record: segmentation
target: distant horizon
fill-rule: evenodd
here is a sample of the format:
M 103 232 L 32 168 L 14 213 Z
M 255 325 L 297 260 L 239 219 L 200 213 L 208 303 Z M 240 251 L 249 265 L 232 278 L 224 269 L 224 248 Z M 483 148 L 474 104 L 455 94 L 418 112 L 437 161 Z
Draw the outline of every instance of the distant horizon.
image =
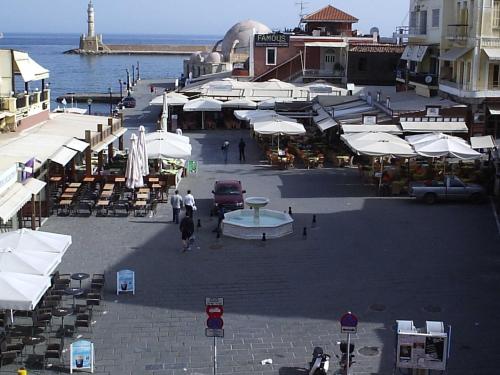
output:
M 112 32 L 108 33 L 97 33 L 103 35 L 104 38 L 108 35 L 131 36 L 200 36 L 207 37 L 222 38 L 224 35 L 208 34 L 191 34 L 175 33 L 177 34 L 169 33 L 127 33 Z M 27 32 L 21 31 L 0 31 L 4 37 L 10 34 L 21 35 L 75 35 L 79 36 L 83 34 L 78 32 L 59 32 L 31 31 Z

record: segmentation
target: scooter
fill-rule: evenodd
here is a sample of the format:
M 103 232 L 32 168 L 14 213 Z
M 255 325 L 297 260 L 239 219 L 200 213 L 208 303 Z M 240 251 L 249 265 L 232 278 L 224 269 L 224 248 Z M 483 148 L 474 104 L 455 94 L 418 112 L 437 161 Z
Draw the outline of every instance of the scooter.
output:
M 341 343 L 340 341 L 340 346 L 341 356 L 339 360 L 339 365 L 341 369 L 342 373 L 347 375 L 349 372 L 349 368 L 353 365 L 351 364 L 356 363 L 353 360 L 355 354 L 351 354 L 354 352 L 354 344 L 350 343 L 349 348 L 349 353 L 348 353 L 347 346 L 347 342 L 343 341 Z M 348 356 L 349 354 L 349 362 L 348 359 L 347 355 Z
M 313 352 L 313 356 L 311 361 L 309 364 L 310 368 L 309 375 L 326 375 L 329 369 L 330 355 L 324 353 L 322 347 L 315 347 Z

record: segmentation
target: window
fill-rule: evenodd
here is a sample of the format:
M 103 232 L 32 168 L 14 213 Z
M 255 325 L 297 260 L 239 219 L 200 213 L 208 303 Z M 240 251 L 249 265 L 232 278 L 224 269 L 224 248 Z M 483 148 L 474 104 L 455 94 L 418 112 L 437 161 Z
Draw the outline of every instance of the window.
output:
M 367 58 L 363 57 L 360 57 L 358 61 L 358 71 L 367 71 Z
M 499 81 L 500 77 L 500 65 L 498 65 L 494 64 L 496 65 L 491 65 L 492 78 L 491 80 L 493 89 L 494 88 L 498 88 L 500 83 Z
M 325 57 L 325 63 L 334 63 L 335 61 L 335 55 L 330 54 L 326 54 Z
M 266 48 L 266 65 L 276 65 L 277 57 L 277 48 Z
M 495 28 L 500 28 L 500 0 L 494 0 L 493 3 L 493 8 L 492 23 L 492 27 Z
M 427 32 L 427 11 L 422 11 L 421 10 L 420 15 L 419 34 L 421 35 L 425 35 Z
M 432 12 L 432 27 L 439 27 L 440 21 L 440 9 L 433 9 Z

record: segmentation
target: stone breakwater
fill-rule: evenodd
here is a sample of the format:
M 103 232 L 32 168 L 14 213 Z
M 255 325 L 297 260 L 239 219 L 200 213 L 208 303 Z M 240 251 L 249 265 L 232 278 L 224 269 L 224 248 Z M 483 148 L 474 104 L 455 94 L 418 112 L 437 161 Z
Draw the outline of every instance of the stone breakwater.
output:
M 210 52 L 213 47 L 206 45 L 149 45 L 145 44 L 137 45 L 131 45 L 127 44 L 121 45 L 110 45 L 106 44 L 102 50 L 98 51 L 91 51 L 79 49 L 73 49 L 63 52 L 66 54 L 98 55 L 109 55 L 113 54 L 118 55 L 189 55 L 196 52 Z

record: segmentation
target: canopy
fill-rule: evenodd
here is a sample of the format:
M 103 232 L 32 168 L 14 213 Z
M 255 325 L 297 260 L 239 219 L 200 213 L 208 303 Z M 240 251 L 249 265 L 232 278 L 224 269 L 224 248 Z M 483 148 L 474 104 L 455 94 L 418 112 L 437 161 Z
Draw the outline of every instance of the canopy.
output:
M 401 57 L 401 59 L 418 62 L 422 61 L 427 51 L 428 47 L 429 46 L 423 45 L 407 45 Z
M 221 101 L 209 98 L 198 98 L 188 102 L 184 105 L 183 110 L 187 112 L 193 112 L 200 111 L 204 112 L 211 111 L 221 111 L 222 105 Z
M 482 155 L 474 150 L 466 143 L 462 141 L 458 141 L 451 137 L 445 135 L 442 138 L 425 142 L 421 142 L 415 145 L 414 146 L 416 152 L 420 155 L 428 157 L 455 157 L 461 159 L 477 159 Z
M 486 136 L 482 136 L 472 137 L 470 139 L 471 145 L 473 149 L 491 149 L 496 148 L 496 146 L 493 137 L 490 135 Z
M 46 186 L 46 182 L 39 180 L 35 178 L 29 178 L 24 182 L 23 187 L 27 190 L 32 194 L 37 194 Z
M 83 152 L 89 145 L 88 143 L 75 138 L 74 138 L 68 142 L 65 146 L 71 149 L 81 152 Z
M 57 151 L 54 155 L 50 157 L 50 160 L 64 167 L 65 166 L 70 162 L 77 153 L 78 151 L 65 147 L 63 147 Z
M 347 47 L 347 43 L 342 41 L 343 42 L 307 42 L 303 44 L 307 47 L 316 47 L 335 48 L 343 48 Z
M 239 98 L 241 99 L 235 99 L 222 103 L 222 107 L 225 108 L 250 109 L 256 109 L 257 107 L 257 103 L 251 100 L 243 98 Z
M 323 132 L 329 129 L 338 125 L 338 123 L 333 119 L 329 117 L 328 117 L 316 122 L 316 124 L 321 131 Z
M 169 106 L 182 106 L 188 102 L 189 98 L 186 96 L 182 94 L 174 92 L 170 92 L 166 94 L 167 102 Z M 161 95 L 156 97 L 148 104 L 152 105 L 157 106 L 163 106 L 164 104 L 164 95 Z
M 407 142 L 414 146 L 418 145 L 418 144 L 427 142 L 431 141 L 435 141 L 444 138 L 453 139 L 454 141 L 461 142 L 466 144 L 467 143 L 464 139 L 454 136 L 443 134 L 444 133 L 434 132 L 436 133 L 417 134 L 419 135 L 406 136 L 405 138 Z
M 461 57 L 467 53 L 472 49 L 472 47 L 468 47 L 462 48 L 456 47 L 458 48 L 452 48 L 449 50 L 445 52 L 440 55 L 439 59 L 443 61 L 454 61 Z
M 10 248 L 19 251 L 46 252 L 59 254 L 61 257 L 67 250 L 72 242 L 72 236 L 47 232 L 30 230 L 30 229 L 23 228 L 18 230 L 0 234 L 0 248 Z
M 54 272 L 61 261 L 61 255 L 56 253 L 33 251 L 19 251 L 9 248 L 0 248 L 0 272 L 10 272 L 30 274 L 43 276 L 47 276 Z
M 468 129 L 465 121 L 446 121 L 448 122 L 442 121 L 400 121 L 401 126 L 404 132 L 410 132 L 418 133 L 439 132 L 464 133 L 468 133 Z
M 5 222 L 15 215 L 32 197 L 32 193 L 28 190 L 20 183 L 16 181 L 16 183 L 4 192 L 0 197 L 0 218 Z
M 355 153 L 370 156 L 384 156 L 407 157 L 412 157 L 416 155 L 410 145 L 404 140 L 394 135 L 385 133 L 372 132 L 368 133 L 355 133 L 342 135 L 341 138 Z
M 263 114 L 259 116 L 254 116 L 249 119 L 250 124 L 254 124 L 260 122 L 269 121 L 275 119 L 277 119 L 283 121 L 293 122 L 297 122 L 296 120 L 286 116 L 281 115 L 274 113 L 276 114 Z
M 147 139 L 148 159 L 159 159 L 172 158 L 185 159 L 190 157 L 192 149 L 191 144 L 175 140 L 171 137 L 171 133 L 163 132 L 158 132 L 154 133 L 157 136 L 153 139 Z
M 157 132 L 153 132 L 145 134 L 146 141 L 150 141 L 160 139 L 166 139 L 171 140 L 177 142 L 190 144 L 190 140 L 189 137 L 170 132 L 164 131 L 155 131 Z
M 375 132 L 382 132 L 390 134 L 402 134 L 401 128 L 397 125 L 360 125 L 346 124 L 341 126 L 344 133 L 354 133 Z
M 488 57 L 489 60 L 492 61 L 499 61 L 500 59 L 500 49 L 498 48 L 483 48 L 484 51 Z
M 33 310 L 49 287 L 51 286 L 51 281 L 49 276 L 43 276 L 6 272 L 0 272 L 0 308 L 4 309 L 19 310 L 25 310 L 23 311 Z
M 257 133 L 267 135 L 281 134 L 292 135 L 296 135 L 305 134 L 306 131 L 303 125 L 295 122 L 284 120 L 276 116 L 273 117 L 262 121 L 254 122 L 254 131 Z
M 290 103 L 294 101 L 292 98 L 270 98 L 272 99 L 267 99 L 263 101 L 262 101 L 258 104 L 258 108 L 266 110 L 270 109 L 274 109 L 276 105 L 276 103 Z
M 139 188 L 144 185 L 142 175 L 142 171 L 140 163 L 140 159 L 138 153 L 137 140 L 137 136 L 133 133 L 130 139 L 131 140 L 130 149 L 127 161 L 126 171 L 125 175 L 126 179 L 126 186 L 130 189 Z
M 27 53 L 17 51 L 13 51 L 13 55 L 15 63 L 15 73 L 20 73 L 24 81 L 27 82 L 45 79 L 49 78 L 49 71 L 41 66 L 29 57 Z

